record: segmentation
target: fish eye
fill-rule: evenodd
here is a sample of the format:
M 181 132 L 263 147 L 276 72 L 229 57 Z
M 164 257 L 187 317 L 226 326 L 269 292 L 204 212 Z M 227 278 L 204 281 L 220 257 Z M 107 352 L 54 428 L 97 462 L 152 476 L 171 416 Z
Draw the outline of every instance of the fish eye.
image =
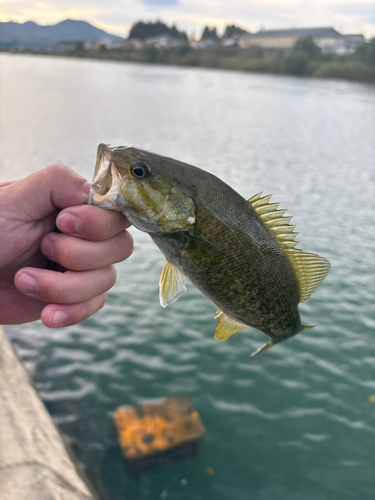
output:
M 144 162 L 140 161 L 137 161 L 132 164 L 130 169 L 132 176 L 136 179 L 142 180 L 148 177 L 151 173 L 150 169 Z

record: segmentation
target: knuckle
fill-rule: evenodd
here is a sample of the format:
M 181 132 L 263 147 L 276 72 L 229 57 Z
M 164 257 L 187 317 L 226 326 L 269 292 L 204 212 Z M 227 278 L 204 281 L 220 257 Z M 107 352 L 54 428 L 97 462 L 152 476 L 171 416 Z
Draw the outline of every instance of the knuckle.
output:
M 69 303 L 68 296 L 69 298 L 69 291 L 65 281 L 65 279 L 62 279 L 60 283 L 58 288 L 56 292 L 56 302 L 64 304 Z
M 128 258 L 133 252 L 134 244 L 132 235 L 124 229 L 117 237 L 117 241 L 115 245 L 117 256 L 117 261 L 119 262 L 124 260 Z
M 109 222 L 108 222 L 97 229 L 99 229 L 99 236 L 101 240 L 107 240 L 111 238 L 112 228 L 112 224 Z
M 57 174 L 64 173 L 68 174 L 71 170 L 70 168 L 63 164 L 55 163 L 53 164 L 51 164 L 44 168 L 45 172 L 45 173 L 53 176 Z
M 54 163 L 49 165 L 43 169 L 43 171 L 47 179 L 54 180 L 58 179 L 60 181 L 64 181 L 67 179 L 76 183 L 82 184 L 86 180 L 76 172 L 67 166 L 63 164 L 58 163 Z
M 71 270 L 80 270 L 82 267 L 82 260 L 81 255 L 77 248 L 73 246 L 68 249 L 67 248 L 66 257 L 65 267 Z
M 69 237 L 59 235 L 55 235 L 53 239 L 53 254 L 54 260 L 66 268 L 72 270 L 80 270 L 83 263 L 81 255 L 78 248 L 76 244 L 77 242 Z
M 101 299 L 100 303 L 99 308 L 100 309 L 105 305 L 106 299 L 107 298 L 106 293 L 105 293 L 101 295 Z
M 134 248 L 134 241 L 132 236 L 129 232 L 125 230 L 124 233 L 125 242 L 124 245 L 124 252 L 125 256 L 124 259 L 128 258 L 133 252 Z
M 40 290 L 40 294 L 43 299 L 53 303 L 62 304 L 67 303 L 68 290 L 65 281 L 65 273 L 53 272 L 54 275 L 53 278 L 47 281 L 49 282 L 41 283 Z
M 90 302 L 89 300 L 84 302 L 81 304 L 82 310 L 83 308 L 81 315 L 84 319 L 86 319 L 91 315 L 90 304 L 89 306 Z
M 109 271 L 109 276 L 108 280 L 109 288 L 112 288 L 116 282 L 117 277 L 117 273 L 115 268 L 116 267 L 112 265 L 108 267 Z

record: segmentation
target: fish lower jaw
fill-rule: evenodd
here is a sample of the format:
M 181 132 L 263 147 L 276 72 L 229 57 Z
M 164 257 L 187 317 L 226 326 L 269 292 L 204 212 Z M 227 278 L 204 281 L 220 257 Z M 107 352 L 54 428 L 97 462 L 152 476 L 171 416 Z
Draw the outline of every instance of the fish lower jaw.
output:
M 87 204 L 92 205 L 94 205 L 104 209 L 111 210 L 119 211 L 123 212 L 124 210 L 124 206 L 117 203 L 110 197 L 106 195 L 102 196 L 94 192 L 90 191 L 88 198 Z

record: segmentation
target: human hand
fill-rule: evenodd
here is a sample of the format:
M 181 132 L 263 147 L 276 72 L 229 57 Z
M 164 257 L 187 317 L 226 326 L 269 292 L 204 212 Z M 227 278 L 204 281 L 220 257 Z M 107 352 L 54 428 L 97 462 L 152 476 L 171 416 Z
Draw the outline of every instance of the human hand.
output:
M 62 165 L 51 165 L 21 180 L 0 184 L 0 324 L 19 324 L 41 319 L 44 324 L 50 328 L 72 325 L 85 320 L 104 305 L 106 291 L 115 284 L 116 272 L 113 264 L 129 257 L 133 249 L 133 239 L 125 229 L 131 225 L 122 213 L 103 210 L 94 206 L 85 205 L 90 184 L 69 168 Z M 61 233 L 56 233 L 56 226 Z

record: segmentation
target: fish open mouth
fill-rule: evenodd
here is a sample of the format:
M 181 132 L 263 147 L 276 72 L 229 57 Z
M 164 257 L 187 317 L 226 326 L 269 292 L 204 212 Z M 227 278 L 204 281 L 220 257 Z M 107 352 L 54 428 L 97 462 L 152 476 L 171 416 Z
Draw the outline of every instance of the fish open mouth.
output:
M 111 147 L 108 145 L 100 144 L 98 148 L 98 152 L 93 181 L 91 185 L 87 203 L 92 205 L 93 204 L 102 208 L 123 211 L 124 207 L 122 202 L 121 206 L 117 201 L 121 192 L 121 188 L 124 181 L 117 168 L 116 164 L 112 159 Z

